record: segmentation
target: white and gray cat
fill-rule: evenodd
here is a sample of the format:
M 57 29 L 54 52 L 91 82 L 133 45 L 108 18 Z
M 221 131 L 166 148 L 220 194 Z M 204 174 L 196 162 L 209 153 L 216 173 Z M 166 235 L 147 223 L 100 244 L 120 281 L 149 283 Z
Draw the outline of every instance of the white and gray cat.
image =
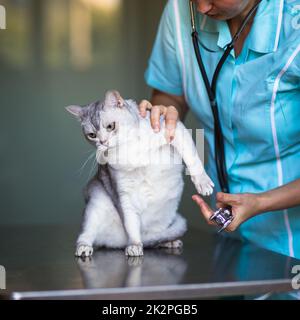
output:
M 83 107 L 74 105 L 65 108 L 80 121 L 85 138 L 96 147 L 96 156 L 98 163 L 98 170 L 95 176 L 88 184 L 86 190 L 86 204 L 81 231 L 77 240 L 76 256 L 91 256 L 95 247 L 125 248 L 125 254 L 129 256 L 143 256 L 143 247 L 167 247 L 174 248 L 183 246 L 180 238 L 187 230 L 186 221 L 177 211 L 184 184 L 182 175 L 183 171 L 182 159 L 186 165 L 192 180 L 198 192 L 203 195 L 210 195 L 213 191 L 213 183 L 206 173 L 197 152 L 190 134 L 180 120 L 177 124 L 174 139 L 169 143 L 165 137 L 166 131 L 164 122 L 161 117 L 161 130 L 157 133 L 153 131 L 150 122 L 149 114 L 144 118 L 140 116 L 137 104 L 132 100 L 124 100 L 117 91 L 108 91 L 103 102 L 98 101 Z

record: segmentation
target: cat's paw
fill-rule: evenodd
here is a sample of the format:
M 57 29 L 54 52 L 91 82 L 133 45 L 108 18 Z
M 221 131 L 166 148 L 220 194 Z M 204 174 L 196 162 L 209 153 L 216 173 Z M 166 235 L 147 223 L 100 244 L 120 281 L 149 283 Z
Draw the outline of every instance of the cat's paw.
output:
M 143 245 L 141 244 L 134 244 L 132 245 L 128 245 L 125 250 L 125 255 L 128 256 L 143 256 Z
M 87 256 L 89 257 L 84 256 L 80 256 L 80 257 L 77 256 L 76 258 L 78 266 L 82 269 L 89 270 L 94 266 L 94 262 L 92 258 L 92 256 Z
M 192 181 L 194 184 L 198 193 L 205 196 L 211 195 L 213 192 L 214 183 L 212 181 L 209 177 L 204 171 L 202 174 L 196 175 L 192 175 L 191 177 Z
M 158 244 L 158 247 L 163 248 L 181 248 L 183 246 L 183 242 L 181 240 L 177 239 L 178 240 L 169 241 Z
M 87 257 L 92 256 L 93 252 L 93 247 L 85 244 L 78 244 L 75 252 L 75 256 L 78 257 Z

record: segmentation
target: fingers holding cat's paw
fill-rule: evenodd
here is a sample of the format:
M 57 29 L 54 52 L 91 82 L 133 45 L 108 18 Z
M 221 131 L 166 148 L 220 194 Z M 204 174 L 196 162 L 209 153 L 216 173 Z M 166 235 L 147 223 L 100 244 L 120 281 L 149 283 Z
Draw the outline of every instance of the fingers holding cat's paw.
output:
M 195 175 L 191 176 L 191 178 L 195 186 L 198 193 L 202 195 L 207 196 L 211 195 L 213 192 L 214 183 L 212 181 L 206 173 L 204 173 L 200 175 Z
M 125 255 L 128 256 L 143 256 L 143 245 L 141 244 L 133 244 L 135 245 L 130 245 L 126 247 L 125 251 Z
M 83 244 L 79 244 L 76 249 L 75 254 L 76 257 L 87 257 L 92 256 L 93 252 L 93 247 L 88 245 Z

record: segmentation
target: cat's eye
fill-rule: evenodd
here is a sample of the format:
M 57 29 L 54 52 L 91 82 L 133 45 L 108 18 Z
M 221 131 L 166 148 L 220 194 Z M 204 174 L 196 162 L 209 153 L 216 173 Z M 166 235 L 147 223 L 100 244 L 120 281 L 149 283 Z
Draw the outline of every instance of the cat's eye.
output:
M 115 128 L 115 122 L 110 123 L 107 127 L 106 126 L 107 131 L 113 131 Z
M 89 133 L 87 136 L 91 139 L 95 139 L 97 137 L 95 133 Z

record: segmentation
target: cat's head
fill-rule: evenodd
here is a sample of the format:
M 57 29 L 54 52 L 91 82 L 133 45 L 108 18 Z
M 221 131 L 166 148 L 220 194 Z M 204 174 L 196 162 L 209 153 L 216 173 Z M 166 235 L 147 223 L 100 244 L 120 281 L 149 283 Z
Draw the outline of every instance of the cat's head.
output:
M 138 125 L 138 109 L 136 103 L 132 100 L 124 100 L 117 91 L 109 91 L 105 93 L 105 98 L 103 102 L 99 101 L 94 102 L 85 106 L 73 105 L 66 107 L 67 111 L 76 117 L 80 121 L 84 135 L 88 141 L 100 150 L 104 150 L 115 147 L 120 144 L 125 143 L 128 138 L 128 131 Z

